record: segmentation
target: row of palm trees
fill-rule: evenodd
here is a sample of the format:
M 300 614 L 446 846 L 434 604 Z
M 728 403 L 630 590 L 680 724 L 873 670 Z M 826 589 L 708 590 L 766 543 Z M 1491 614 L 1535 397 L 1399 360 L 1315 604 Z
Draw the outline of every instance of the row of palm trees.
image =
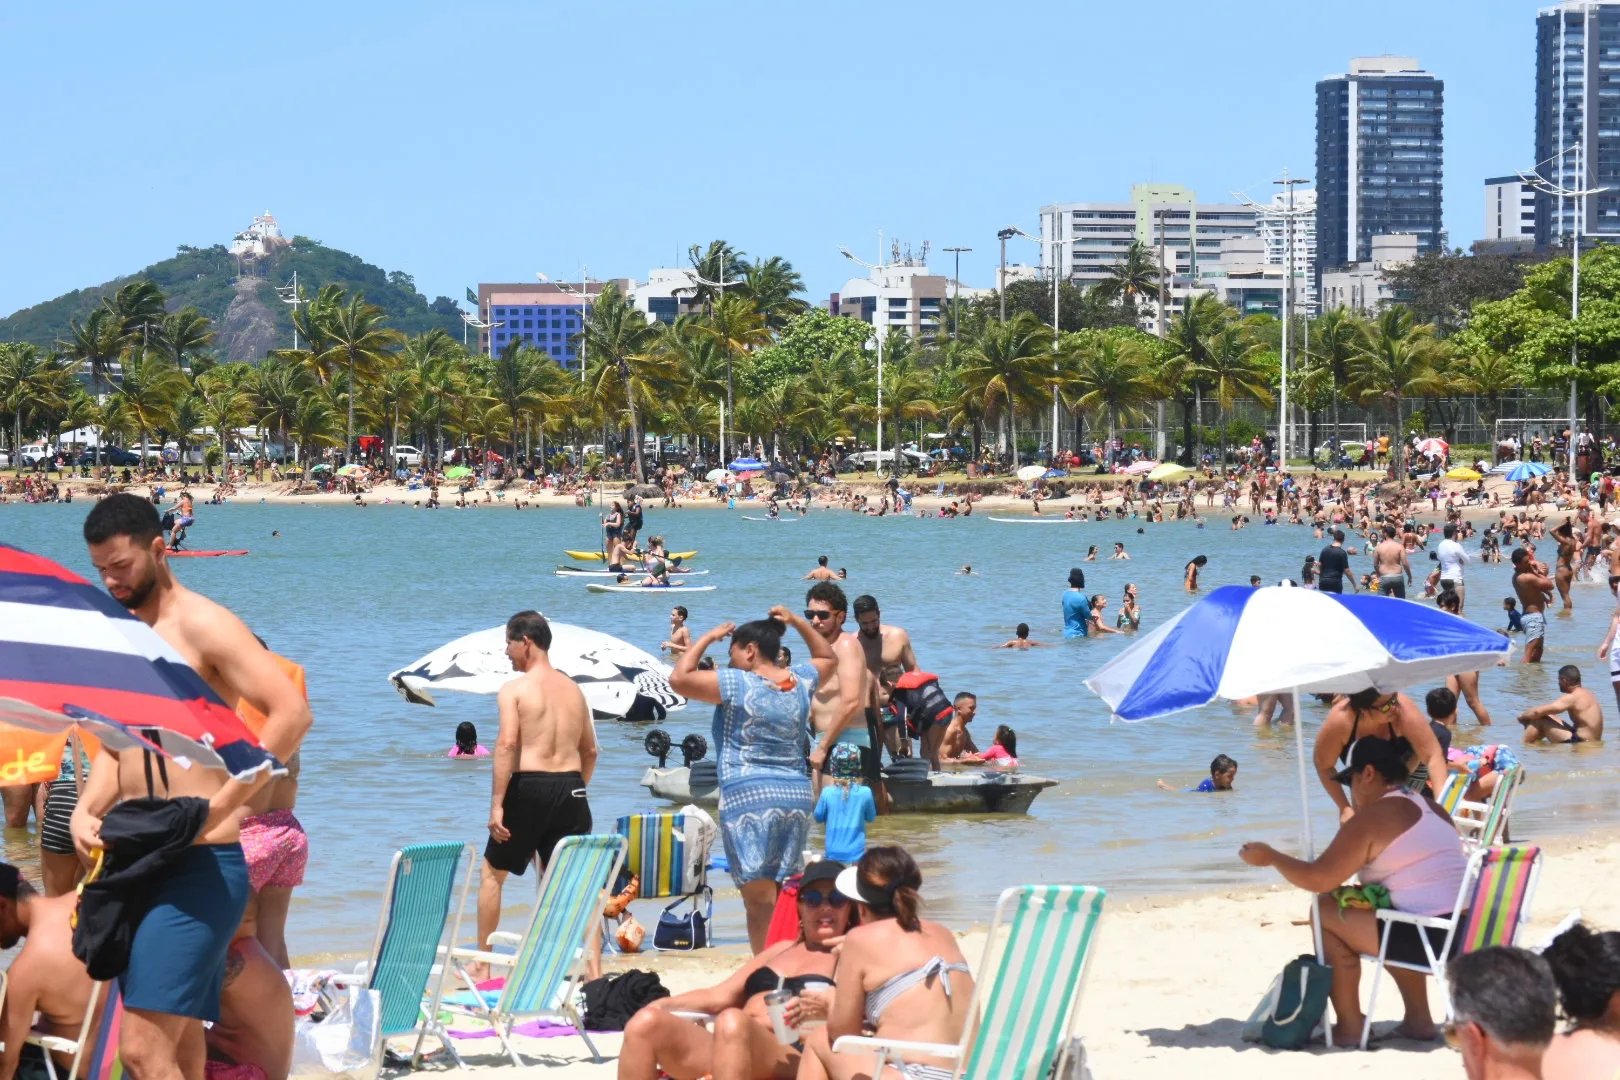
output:
M 148 281 L 127 285 L 79 322 L 52 352 L 27 343 L 0 344 L 0 409 L 15 443 L 40 432 L 92 427 L 125 441 L 172 437 L 183 445 L 204 427 L 225 454 L 235 432 L 251 425 L 276 434 L 300 458 L 327 447 L 354 446 L 357 433 L 386 435 L 390 446 L 409 435 L 420 447 L 483 446 L 526 452 L 621 431 L 632 475 L 644 479 L 643 432 L 680 436 L 696 446 L 720 430 L 722 406 L 740 380 L 746 389 L 724 421 L 728 442 L 749 438 L 778 452 L 811 453 L 864 439 L 879 424 L 892 433 L 926 421 L 961 434 L 977 458 L 985 440 L 1016 458 L 1021 422 L 1038 425 L 1053 407 L 1111 437 L 1160 401 L 1180 405 L 1184 461 L 1201 452 L 1203 401 L 1215 399 L 1224 444 L 1227 413 L 1241 400 L 1270 406 L 1278 375 L 1278 322 L 1264 315 L 1244 318 L 1211 295 L 1193 297 L 1159 339 L 1131 327 L 1058 334 L 1025 311 L 1001 321 L 993 304 L 963 305 L 956 335 L 924 345 L 895 330 L 886 340 L 880 407 L 874 349 L 857 334 L 828 334 L 829 344 L 783 357 L 783 341 L 840 321 L 807 308 L 799 275 L 779 256 L 754 261 L 718 240 L 689 254 L 698 279 L 689 313 L 667 325 L 650 319 L 611 284 L 596 296 L 580 333 L 588 364 L 583 373 L 565 371 L 546 353 L 516 341 L 494 356 L 471 354 L 441 330 L 408 338 L 387 327 L 383 309 L 329 284 L 295 312 L 300 347 L 273 351 L 262 364 L 213 363 L 210 321 L 195 311 L 167 312 L 161 292 Z M 1401 308 L 1373 322 L 1339 310 L 1312 321 L 1304 370 L 1291 373 L 1305 399 L 1335 413 L 1343 398 L 1388 404 L 1398 431 L 1402 397 L 1452 393 L 1501 393 L 1521 377 L 1498 357 L 1457 357 Z M 1101 289 L 1117 303 L 1132 305 L 1155 286 L 1151 270 L 1127 262 Z

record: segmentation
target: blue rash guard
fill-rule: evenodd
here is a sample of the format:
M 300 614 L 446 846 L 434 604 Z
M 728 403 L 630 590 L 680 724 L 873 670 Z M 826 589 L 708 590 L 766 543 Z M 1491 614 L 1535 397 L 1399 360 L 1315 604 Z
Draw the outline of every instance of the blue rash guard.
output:
M 1068 589 L 1063 595 L 1064 638 L 1088 637 L 1088 624 L 1090 616 L 1090 606 L 1088 597 L 1082 590 Z

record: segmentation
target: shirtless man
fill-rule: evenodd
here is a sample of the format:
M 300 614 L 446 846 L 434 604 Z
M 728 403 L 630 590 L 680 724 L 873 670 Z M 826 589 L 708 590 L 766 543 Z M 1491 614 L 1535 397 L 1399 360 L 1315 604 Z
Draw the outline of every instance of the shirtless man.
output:
M 877 600 L 870 595 L 862 595 L 854 601 L 853 610 L 859 629 L 859 640 L 874 688 L 885 666 L 898 665 L 906 672 L 918 670 L 918 665 L 908 633 L 902 628 L 882 624 Z M 903 744 L 909 752 L 909 741 L 899 726 L 884 730 L 884 739 L 892 755 L 898 755 Z
M 182 491 L 177 498 L 175 507 L 164 523 L 170 533 L 168 544 L 170 551 L 179 551 L 180 543 L 185 537 L 190 525 L 195 522 L 193 499 L 189 491 Z
M 825 783 L 824 766 L 833 746 L 841 741 L 854 744 L 860 751 L 862 771 L 880 813 L 888 813 L 887 797 L 880 778 L 881 731 L 876 721 L 876 685 L 866 666 L 866 657 L 855 634 L 843 630 L 848 605 L 845 594 L 837 584 L 820 580 L 807 591 L 805 617 L 832 646 L 836 663 L 834 675 L 819 682 L 811 701 L 810 720 L 815 741 L 809 757 L 813 788 L 818 794 Z
M 1572 599 L 1570 587 L 1575 574 L 1575 558 L 1579 549 L 1579 542 L 1575 535 L 1573 525 L 1567 516 L 1563 523 L 1552 531 L 1552 535 L 1558 547 L 1554 579 L 1557 590 L 1563 602 L 1563 612 L 1572 612 Z
M 949 761 L 979 752 L 967 728 L 976 715 L 977 697 L 970 692 L 964 691 L 957 694 L 953 701 L 954 711 L 941 739 L 938 751 L 941 761 Z
M 1543 652 L 1546 629 L 1546 607 L 1554 590 L 1554 583 L 1546 575 L 1546 567 L 1532 558 L 1530 552 L 1524 548 L 1515 548 L 1511 557 L 1514 572 L 1512 584 L 1522 608 L 1522 621 L 1526 639 L 1523 659 L 1525 663 L 1539 663 Z
M 837 572 L 828 567 L 828 556 L 820 555 L 817 561 L 817 566 L 804 576 L 801 580 L 826 581 L 836 580 L 838 576 Z
M 1566 665 L 1557 672 L 1560 697 L 1548 703 L 1525 710 L 1517 718 L 1524 727 L 1524 743 L 1542 742 L 1574 744 L 1601 740 L 1604 726 L 1602 708 L 1596 696 L 1582 685 L 1581 672 L 1575 665 Z M 1557 719 L 1559 713 L 1567 713 L 1567 719 Z
M 151 897 L 151 907 L 132 938 L 128 970 L 119 978 L 125 1009 L 120 1033 L 119 1056 L 129 1074 L 154 1080 L 203 1080 L 205 1053 L 202 1021 L 217 1021 L 227 948 L 241 921 L 249 895 L 248 870 L 238 838 L 238 811 L 266 776 L 244 783 L 219 770 L 156 763 L 136 750 L 112 751 L 103 744 L 73 815 L 70 828 L 79 854 L 89 863 L 100 846 L 101 819 L 118 800 L 149 796 L 161 786 L 163 798 L 192 797 L 208 801 L 208 814 L 191 846 L 168 866 Z M 179 584 L 169 567 L 159 517 L 151 502 L 122 493 L 109 496 L 92 509 L 82 528 L 92 562 L 111 596 L 153 628 L 225 702 L 245 702 L 267 717 L 258 739 L 266 751 L 283 762 L 296 752 L 312 721 L 307 703 L 273 658 L 235 614 Z
M 690 631 L 687 626 L 688 612 L 684 606 L 678 605 L 672 608 L 670 619 L 670 634 L 668 639 L 661 644 L 661 649 L 670 653 L 672 657 L 678 659 L 691 645 Z
M 219 1019 L 206 1033 L 208 1059 L 234 1065 L 254 1065 L 263 1070 L 266 1077 L 283 1077 L 289 1073 L 292 1062 L 296 1017 L 291 991 L 283 971 L 258 939 L 254 911 L 257 902 L 249 904 L 249 911 L 227 953 Z
M 1000 645 L 990 647 L 994 649 L 1010 649 L 1025 650 L 1035 647 L 1052 647 L 1052 643 L 1045 643 L 1029 639 L 1030 629 L 1027 623 L 1019 623 L 1015 628 L 1015 637 Z
M 1373 549 L 1374 566 L 1373 573 L 1379 584 L 1379 592 L 1384 595 L 1405 598 L 1407 585 L 1412 581 L 1412 570 L 1407 558 L 1405 547 L 1397 538 L 1397 530 L 1393 524 L 1385 524 L 1382 530 L 1384 539 Z
M 39 895 L 14 866 L 0 862 L 0 948 L 11 949 L 23 938 L 25 944 L 8 969 L 8 987 L 0 1020 L 0 1037 L 5 1041 L 0 1056 L 0 1080 L 12 1080 L 25 1054 L 39 1061 L 37 1048 L 25 1046 L 25 1037 L 33 1030 L 69 1039 L 79 1038 L 94 985 L 82 961 L 73 956 L 71 918 L 77 906 L 76 893 L 47 898 Z M 72 1055 L 56 1054 L 58 1069 L 71 1068 Z M 37 1026 L 32 1022 L 36 1011 L 41 1019 Z
M 576 683 L 551 665 L 547 651 L 553 637 L 548 621 L 536 611 L 522 611 L 508 620 L 506 654 L 521 676 L 503 685 L 498 694 L 499 730 L 493 755 L 492 798 L 477 907 L 478 947 L 486 947 L 500 920 L 503 885 L 509 873 L 523 876 L 529 864 L 537 860 L 542 874 L 556 844 L 567 836 L 590 834 L 593 821 L 586 794 L 598 757 L 598 746 L 590 709 Z M 488 972 L 482 965 L 475 979 Z

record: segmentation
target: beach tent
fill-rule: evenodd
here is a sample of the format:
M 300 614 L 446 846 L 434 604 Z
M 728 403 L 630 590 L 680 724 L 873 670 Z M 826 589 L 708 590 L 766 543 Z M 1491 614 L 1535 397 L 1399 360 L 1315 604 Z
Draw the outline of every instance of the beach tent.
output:
M 597 719 L 621 719 L 633 713 L 652 719 L 654 704 L 668 711 L 684 707 L 687 700 L 674 692 L 667 679 L 673 668 L 661 660 L 621 639 L 588 628 L 552 621 L 553 640 L 548 653 L 552 664 L 578 684 Z M 413 663 L 390 674 L 388 679 L 407 700 L 417 704 L 434 705 L 433 692 L 444 690 L 492 695 L 517 675 L 505 653 L 505 625 L 469 634 L 443 645 Z

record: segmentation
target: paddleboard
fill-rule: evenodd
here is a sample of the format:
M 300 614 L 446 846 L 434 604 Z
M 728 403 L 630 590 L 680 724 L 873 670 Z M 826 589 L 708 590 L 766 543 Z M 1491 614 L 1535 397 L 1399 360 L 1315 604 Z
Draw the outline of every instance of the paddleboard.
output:
M 244 556 L 249 554 L 249 550 L 195 550 L 188 549 L 168 552 L 169 557 L 215 557 Z
M 599 552 L 582 551 L 565 549 L 565 555 L 578 561 L 587 562 L 602 562 L 605 558 L 605 553 Z M 684 561 L 693 558 L 699 553 L 695 550 L 682 552 L 672 552 L 668 554 L 671 559 L 678 558 Z
M 569 577 L 584 576 L 615 577 L 619 572 L 606 569 L 591 569 L 560 565 L 559 563 L 555 572 L 555 576 Z M 685 577 L 706 575 L 710 571 L 704 570 L 672 572 L 671 576 Z M 638 569 L 624 571 L 630 574 L 642 574 L 646 572 Z
M 1066 523 L 1070 524 L 1081 523 L 1087 519 L 1081 518 L 1067 518 L 1060 516 L 1026 517 L 1014 518 L 990 516 L 988 520 L 1005 523 Z
M 742 515 L 744 520 L 767 522 L 785 522 L 789 523 L 795 519 L 791 519 L 785 516 L 775 518 L 758 516 Z
M 588 591 L 600 593 L 664 592 L 668 591 L 689 592 L 712 591 L 717 587 L 712 585 L 702 585 L 686 586 L 680 585 L 658 586 L 647 586 L 632 584 L 605 584 L 592 582 L 585 585 Z

